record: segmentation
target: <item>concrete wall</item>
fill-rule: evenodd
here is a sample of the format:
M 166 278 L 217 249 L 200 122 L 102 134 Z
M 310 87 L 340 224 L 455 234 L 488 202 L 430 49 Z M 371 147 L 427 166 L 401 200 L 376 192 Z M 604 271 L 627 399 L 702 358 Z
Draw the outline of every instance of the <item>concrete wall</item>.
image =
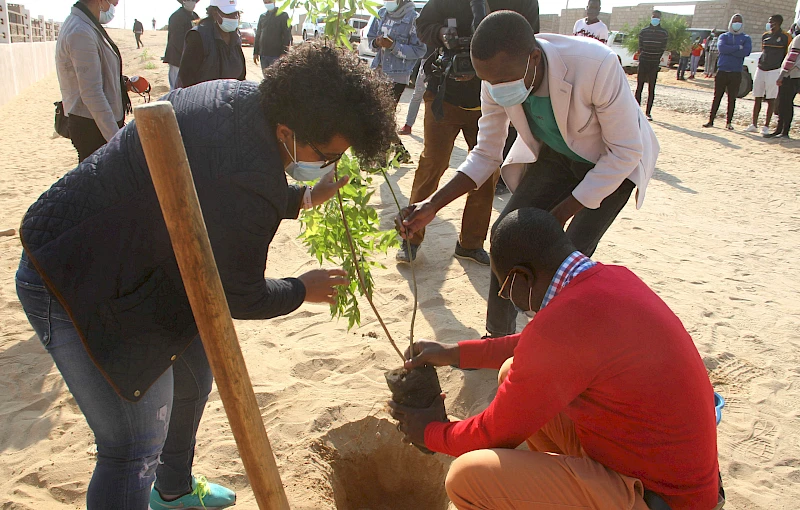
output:
M 769 17 L 774 14 L 781 14 L 784 18 L 783 28 L 787 31 L 793 21 L 795 6 L 795 0 L 761 0 L 755 2 L 740 0 L 719 0 L 711 2 L 699 2 L 696 7 L 692 27 L 697 28 L 714 28 L 718 30 L 726 31 L 731 17 L 736 13 L 742 14 L 744 21 L 744 31 L 751 36 L 753 44 L 753 52 L 761 51 L 761 36 L 764 32 L 765 25 Z
M 624 26 L 632 27 L 644 19 L 649 19 L 652 15 L 652 10 L 659 4 L 650 3 L 645 4 L 639 4 L 635 6 L 623 7 L 614 7 L 612 10 L 611 25 L 609 25 L 610 30 L 623 30 Z M 692 26 L 693 16 L 689 15 L 680 15 L 668 12 L 662 8 L 662 16 L 667 17 L 680 17 L 685 19 L 688 26 Z M 711 3 L 709 2 L 698 2 L 698 6 L 702 3 Z
M 56 41 L 45 42 L 0 44 L 0 106 L 4 105 L 29 86 L 48 75 L 56 70 L 55 61 L 55 53 Z M 57 101 L 58 96 L 48 100 Z
M 560 25 L 560 16 L 557 14 L 544 14 L 539 16 L 540 24 L 540 33 L 559 33 Z
M 585 17 L 585 6 L 577 8 L 562 9 L 559 21 L 559 29 L 556 33 L 567 35 L 572 35 L 574 25 L 577 20 Z M 608 26 L 609 26 L 611 19 L 611 13 L 607 13 L 601 12 L 598 18 Z

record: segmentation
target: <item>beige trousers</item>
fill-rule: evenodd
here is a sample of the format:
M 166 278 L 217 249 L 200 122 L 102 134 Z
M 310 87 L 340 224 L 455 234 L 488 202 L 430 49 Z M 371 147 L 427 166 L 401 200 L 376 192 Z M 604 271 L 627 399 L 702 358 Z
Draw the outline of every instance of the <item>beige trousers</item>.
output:
M 451 500 L 459 510 L 511 510 L 555 509 L 649 510 L 642 497 L 643 485 L 638 479 L 619 474 L 588 457 L 581 446 L 572 421 L 561 413 L 526 441 L 531 451 L 503 449 L 477 450 L 463 455 L 453 462 L 445 483 L 447 492 Z M 499 376 L 500 383 L 506 378 L 512 358 L 504 363 Z

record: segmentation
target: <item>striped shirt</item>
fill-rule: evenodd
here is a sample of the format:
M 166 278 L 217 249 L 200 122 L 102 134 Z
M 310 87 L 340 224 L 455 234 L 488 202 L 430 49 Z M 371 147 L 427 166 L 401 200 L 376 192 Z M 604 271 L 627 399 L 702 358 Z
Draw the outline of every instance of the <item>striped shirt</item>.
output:
M 659 26 L 653 26 L 651 25 L 642 30 L 639 34 L 639 62 L 647 64 L 655 64 L 659 63 L 667 45 L 668 39 L 668 32 L 663 28 Z
M 593 267 L 597 264 L 578 251 L 573 251 L 562 263 L 553 278 L 542 302 L 540 310 L 542 309 L 569 284 L 572 279 L 584 271 Z

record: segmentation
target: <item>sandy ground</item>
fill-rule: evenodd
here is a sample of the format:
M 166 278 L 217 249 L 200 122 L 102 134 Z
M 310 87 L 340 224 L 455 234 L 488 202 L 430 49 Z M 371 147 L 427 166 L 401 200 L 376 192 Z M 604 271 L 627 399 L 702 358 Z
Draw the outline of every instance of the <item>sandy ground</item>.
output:
M 737 131 L 699 129 L 703 116 L 672 112 L 662 100 L 653 112 L 662 153 L 642 211 L 629 204 L 606 235 L 594 258 L 602 262 L 628 265 L 675 310 L 693 336 L 716 388 L 728 401 L 719 430 L 720 462 L 731 509 L 793 509 L 800 498 L 800 316 L 797 305 L 800 277 L 794 255 L 800 243 L 800 143 L 768 141 Z M 365 311 L 363 326 L 347 333 L 344 322 L 330 322 L 326 306 L 304 306 L 290 316 L 268 321 L 236 322 L 258 401 L 293 509 L 445 509 L 441 485 L 449 459 L 425 456 L 401 444 L 382 407 L 388 395 L 382 372 L 398 364 L 372 314 Z M 58 372 L 30 328 L 16 298 L 13 278 L 20 251 L 19 238 L 0 238 L 0 509 L 81 509 L 95 459 L 92 434 Z M 53 103 L 59 96 L 55 74 L 37 83 L 0 110 L 0 230 L 16 228 L 29 204 L 78 161 L 68 140 L 52 137 Z M 418 259 L 420 306 L 416 335 L 450 343 L 483 334 L 488 269 L 452 258 L 463 201 L 456 202 L 434 222 Z M 198 435 L 196 471 L 238 490 L 239 508 L 256 508 L 216 389 L 212 394 Z M 395 266 L 391 252 L 383 261 L 389 268 L 376 272 L 376 300 L 393 335 L 405 339 L 412 305 L 408 268 Z M 481 410 L 494 395 L 496 372 L 465 372 L 444 368 L 439 370 L 451 415 L 462 418 Z M 145 73 L 158 93 L 166 89 L 166 67 L 160 63 L 164 33 L 145 32 L 148 55 L 134 49 L 132 33 L 113 32 L 125 55 L 127 74 Z M 273 242 L 267 276 L 298 275 L 317 266 L 297 239 L 299 223 L 286 221 Z M 373 200 L 388 228 L 394 210 L 385 184 Z M 410 194 L 414 165 L 400 168 L 392 177 L 405 198 Z M 421 151 L 421 117 L 406 145 L 415 157 Z M 450 163 L 453 168 L 465 158 L 466 148 L 460 137 Z M 403 120 L 411 90 L 407 90 L 398 117 Z M 495 216 L 505 204 L 507 196 L 495 199 Z M 258 70 L 251 64 L 248 77 L 258 77 Z

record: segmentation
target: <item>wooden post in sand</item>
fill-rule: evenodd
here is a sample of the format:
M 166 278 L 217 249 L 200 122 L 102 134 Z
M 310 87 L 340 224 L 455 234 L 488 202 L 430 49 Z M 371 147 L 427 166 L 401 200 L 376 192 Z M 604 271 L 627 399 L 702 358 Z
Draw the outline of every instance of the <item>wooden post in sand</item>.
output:
M 140 139 L 199 332 L 241 457 L 260 510 L 288 510 L 288 503 L 240 348 L 209 240 L 185 150 L 171 102 L 159 101 L 134 108 L 134 114 Z

